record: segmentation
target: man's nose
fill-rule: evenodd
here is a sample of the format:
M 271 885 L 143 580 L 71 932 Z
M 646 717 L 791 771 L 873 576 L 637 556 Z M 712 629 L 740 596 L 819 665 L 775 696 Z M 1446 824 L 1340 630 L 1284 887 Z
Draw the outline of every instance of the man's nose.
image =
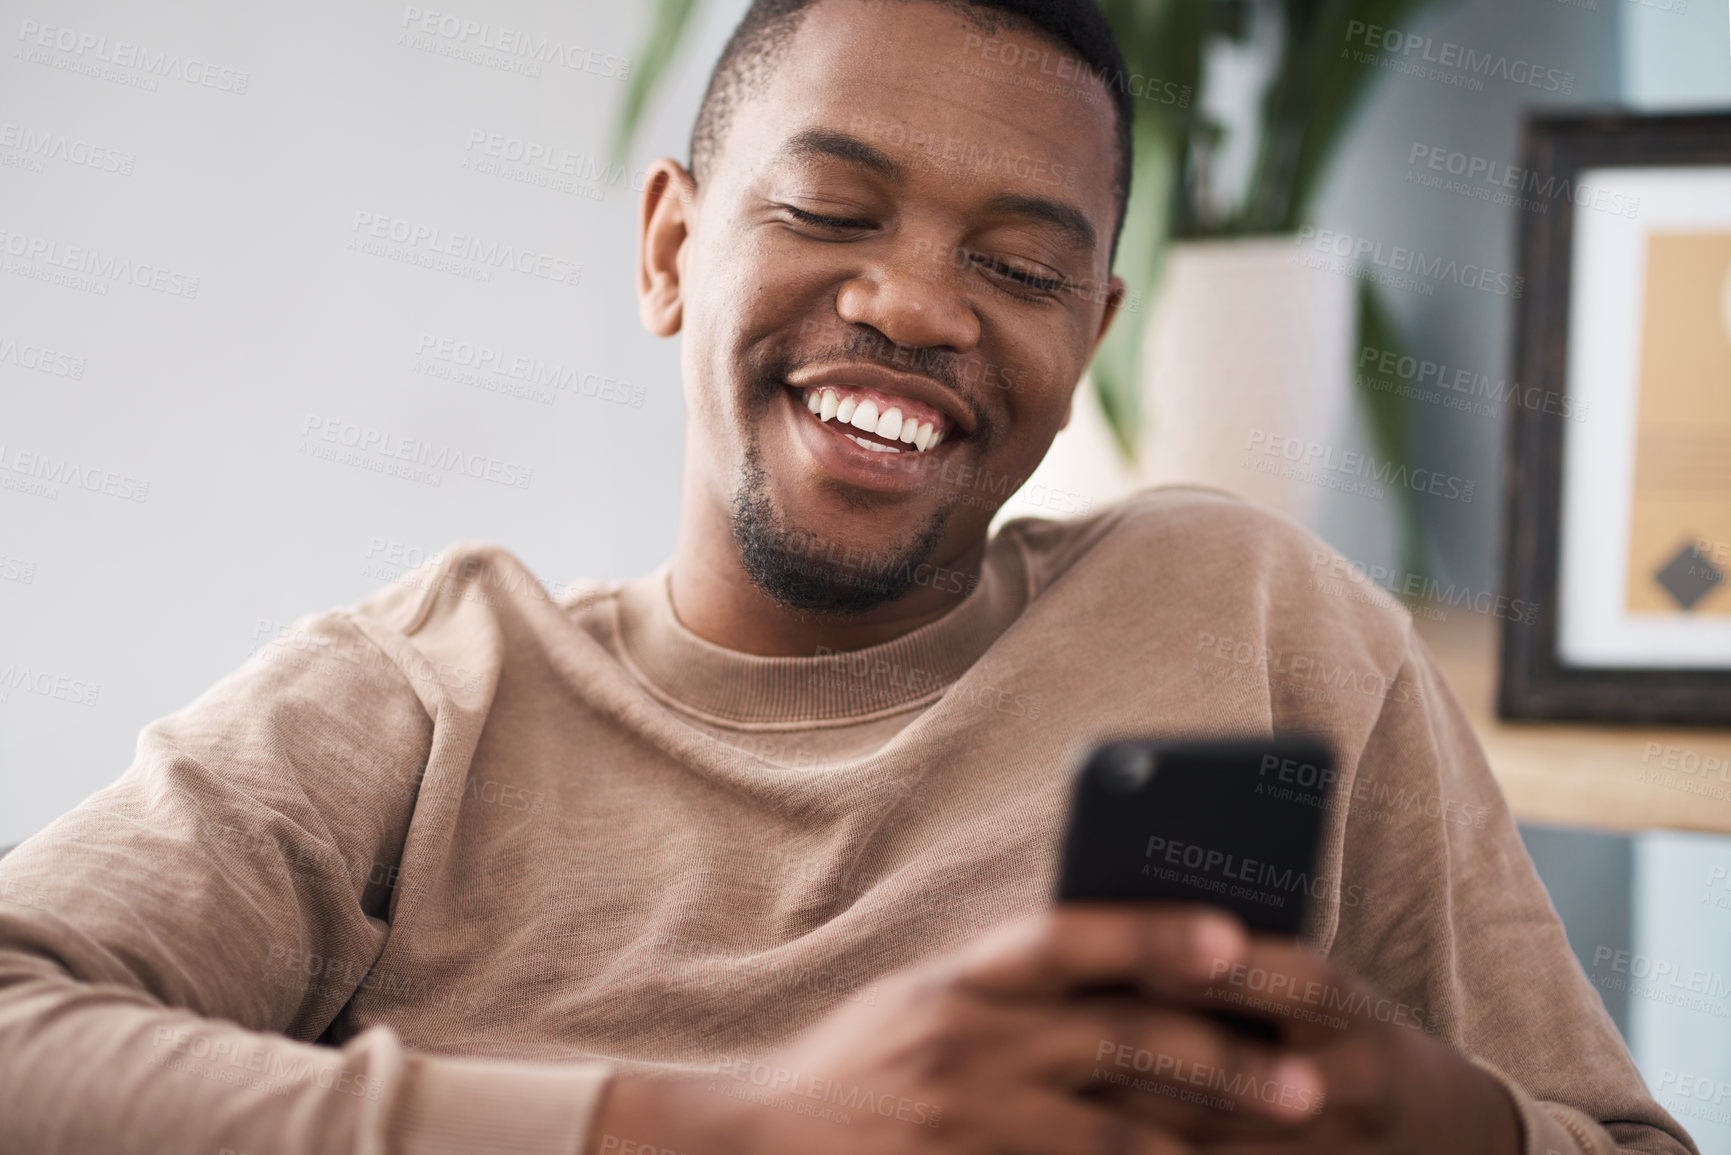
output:
M 920 348 L 945 347 L 957 353 L 970 352 L 980 339 L 980 323 L 965 285 L 972 266 L 966 253 L 951 246 L 941 246 L 925 238 L 908 238 L 841 285 L 837 299 L 837 312 L 844 321 L 868 325 L 898 346 Z

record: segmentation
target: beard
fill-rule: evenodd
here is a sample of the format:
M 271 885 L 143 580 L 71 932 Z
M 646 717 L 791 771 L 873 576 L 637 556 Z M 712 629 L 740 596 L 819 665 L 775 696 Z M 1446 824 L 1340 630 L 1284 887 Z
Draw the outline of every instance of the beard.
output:
M 773 507 L 767 471 L 763 469 L 755 436 L 747 440 L 739 482 L 732 499 L 730 518 L 732 535 L 740 550 L 743 568 L 756 588 L 788 610 L 842 616 L 860 615 L 901 598 L 917 583 L 917 575 L 936 549 L 954 507 L 940 507 L 914 535 L 883 553 L 841 547 L 815 533 L 788 525 Z

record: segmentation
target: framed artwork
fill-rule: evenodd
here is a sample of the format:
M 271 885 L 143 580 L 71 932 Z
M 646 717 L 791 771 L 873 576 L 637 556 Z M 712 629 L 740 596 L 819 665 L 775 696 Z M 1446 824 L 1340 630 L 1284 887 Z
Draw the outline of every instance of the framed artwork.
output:
M 1507 492 L 1503 539 L 1505 593 L 1539 606 L 1536 622 L 1503 624 L 1498 711 L 1505 718 L 1706 725 L 1731 724 L 1731 114 L 1530 116 L 1525 129 L 1522 180 L 1547 203 L 1547 212 L 1523 214 L 1520 260 L 1527 290 L 1515 319 L 1514 375 L 1519 384 L 1505 460 Z

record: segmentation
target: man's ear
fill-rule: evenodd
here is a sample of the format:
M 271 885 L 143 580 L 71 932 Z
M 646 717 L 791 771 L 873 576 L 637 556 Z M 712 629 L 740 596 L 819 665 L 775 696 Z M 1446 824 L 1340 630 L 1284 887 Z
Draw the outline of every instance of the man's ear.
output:
M 1090 360 L 1096 353 L 1126 301 L 1127 295 L 1127 285 L 1121 277 L 1112 275 L 1107 283 L 1107 289 L 1102 316 L 1090 354 Z
M 1089 353 L 1090 362 L 1097 353 L 1101 344 L 1127 298 L 1127 286 L 1121 277 L 1112 276 L 1107 284 L 1107 291 L 1100 325 Z M 1073 413 L 1075 394 L 1074 388 L 1068 398 L 1064 417 L 1059 427 L 1060 431 L 1067 427 Z M 1085 376 L 1077 388 L 1092 387 Z
M 640 318 L 646 330 L 657 337 L 671 337 L 682 328 L 682 283 L 679 256 L 688 237 L 695 206 L 695 181 L 683 166 L 665 157 L 648 168 L 641 198 L 639 224 L 639 262 L 637 278 Z

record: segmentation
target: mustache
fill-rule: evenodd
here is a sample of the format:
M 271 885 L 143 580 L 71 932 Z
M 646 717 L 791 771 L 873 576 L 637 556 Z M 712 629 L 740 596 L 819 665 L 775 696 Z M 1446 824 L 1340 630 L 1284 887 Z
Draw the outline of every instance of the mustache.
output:
M 890 370 L 924 376 L 947 391 L 972 413 L 975 427 L 974 441 L 983 445 L 990 442 L 995 431 L 989 414 L 970 394 L 963 384 L 966 379 L 964 355 L 930 347 L 900 346 L 873 332 L 862 332 L 849 338 L 798 351 L 786 351 L 772 357 L 762 364 L 752 380 L 754 406 L 765 406 L 776 400 L 791 375 L 800 370 L 833 365 L 872 365 Z
M 898 345 L 880 336 L 862 335 L 789 357 L 783 367 L 787 374 L 802 369 L 832 364 L 868 364 L 891 370 L 925 376 L 966 402 L 966 395 L 962 387 L 962 355 L 934 348 Z

